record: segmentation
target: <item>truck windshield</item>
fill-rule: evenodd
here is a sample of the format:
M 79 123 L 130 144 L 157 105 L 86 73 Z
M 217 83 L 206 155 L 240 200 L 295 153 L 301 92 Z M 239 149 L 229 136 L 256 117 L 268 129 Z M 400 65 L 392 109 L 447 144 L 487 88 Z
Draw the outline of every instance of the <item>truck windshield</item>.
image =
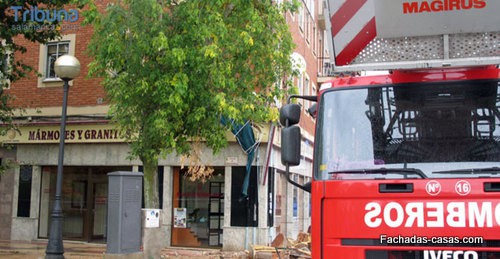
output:
M 498 80 L 467 81 L 390 85 L 374 87 L 332 89 L 322 94 L 317 123 L 315 178 L 319 180 L 336 179 L 384 179 L 409 178 L 500 177 L 500 93 Z

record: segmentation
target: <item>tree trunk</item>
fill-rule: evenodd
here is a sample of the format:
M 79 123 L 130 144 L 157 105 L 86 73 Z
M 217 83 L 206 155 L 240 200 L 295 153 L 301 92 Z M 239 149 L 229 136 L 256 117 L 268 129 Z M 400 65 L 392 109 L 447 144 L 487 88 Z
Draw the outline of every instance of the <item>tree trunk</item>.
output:
M 159 208 L 158 181 L 158 158 L 140 157 L 143 164 L 144 182 L 144 196 L 145 208 L 151 209 L 155 209 Z

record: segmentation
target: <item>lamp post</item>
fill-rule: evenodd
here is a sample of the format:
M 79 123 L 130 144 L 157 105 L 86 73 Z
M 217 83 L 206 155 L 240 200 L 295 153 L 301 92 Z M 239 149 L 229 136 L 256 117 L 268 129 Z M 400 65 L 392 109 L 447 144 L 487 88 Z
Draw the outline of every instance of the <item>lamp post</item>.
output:
M 64 82 L 64 87 L 62 110 L 60 130 L 60 134 L 59 151 L 57 172 L 56 189 L 53 209 L 51 215 L 51 220 L 49 238 L 46 250 L 46 258 L 64 258 L 64 250 L 62 238 L 63 218 L 61 200 L 63 173 L 64 149 L 65 138 L 66 136 L 65 132 L 67 108 L 67 102 L 69 85 L 69 81 L 75 78 L 80 72 L 80 63 L 75 57 L 68 55 L 62 55 L 55 61 L 54 68 L 56 75 L 60 77 Z

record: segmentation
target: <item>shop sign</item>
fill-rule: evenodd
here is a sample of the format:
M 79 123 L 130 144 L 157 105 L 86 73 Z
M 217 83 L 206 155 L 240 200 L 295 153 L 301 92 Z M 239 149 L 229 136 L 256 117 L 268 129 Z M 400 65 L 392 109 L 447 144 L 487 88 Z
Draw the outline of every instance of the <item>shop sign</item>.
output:
M 114 125 L 109 124 L 81 125 L 70 125 L 72 124 L 66 126 L 65 137 L 65 143 L 93 143 L 116 142 L 124 142 L 124 139 L 120 136 L 120 132 L 116 129 Z M 46 125 L 42 126 L 38 125 L 31 125 L 27 126 L 20 126 L 19 131 L 11 130 L 4 136 L 0 136 L 0 142 L 5 143 L 21 144 L 44 143 L 59 143 L 61 136 L 59 125 Z

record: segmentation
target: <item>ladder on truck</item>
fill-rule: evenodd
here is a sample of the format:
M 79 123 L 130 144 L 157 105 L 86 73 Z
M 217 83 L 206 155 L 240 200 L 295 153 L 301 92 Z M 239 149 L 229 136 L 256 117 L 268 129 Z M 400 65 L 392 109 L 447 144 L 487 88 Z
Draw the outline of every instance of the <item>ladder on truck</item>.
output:
M 335 71 L 352 71 L 435 68 L 450 67 L 463 67 L 500 64 L 500 16 L 498 12 L 500 8 L 500 1 L 485 0 L 471 1 L 459 1 L 455 4 L 446 4 L 451 1 L 440 1 L 441 5 L 425 0 L 414 1 L 392 0 L 325 0 L 324 5 L 324 14 L 328 14 L 326 25 L 329 47 L 329 54 Z

